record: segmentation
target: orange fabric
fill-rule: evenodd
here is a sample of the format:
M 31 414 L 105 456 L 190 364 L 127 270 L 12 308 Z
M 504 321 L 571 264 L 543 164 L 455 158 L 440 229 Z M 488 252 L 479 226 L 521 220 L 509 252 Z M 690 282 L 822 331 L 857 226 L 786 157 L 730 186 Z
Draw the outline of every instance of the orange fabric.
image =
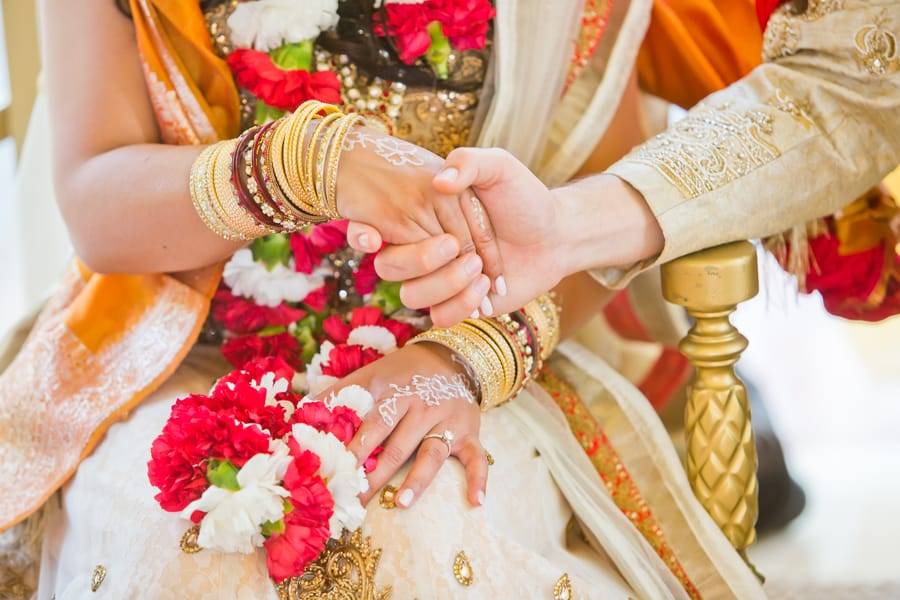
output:
M 140 275 L 105 275 L 93 273 L 77 259 L 56 293 L 46 304 L 27 341 L 0 380 L 0 481 L 16 483 L 0 495 L 0 532 L 32 514 L 74 473 L 80 463 L 100 441 L 110 425 L 119 420 L 170 377 L 197 340 L 221 274 L 221 264 L 184 273 Z M 181 144 L 205 143 L 237 135 L 240 126 L 238 92 L 226 64 L 213 51 L 199 3 L 180 0 L 131 0 L 138 46 L 163 142 Z
M 655 95 L 685 108 L 689 108 L 708 95 L 723 88 L 743 76 L 761 61 L 762 34 L 758 25 L 754 0 L 654 0 L 651 22 L 637 61 L 639 78 L 642 88 Z

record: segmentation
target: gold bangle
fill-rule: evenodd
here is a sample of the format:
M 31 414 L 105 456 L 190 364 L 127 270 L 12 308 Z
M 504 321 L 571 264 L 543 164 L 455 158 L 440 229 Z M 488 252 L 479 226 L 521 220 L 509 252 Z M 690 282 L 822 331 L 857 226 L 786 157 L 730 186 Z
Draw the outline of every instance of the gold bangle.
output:
M 266 147 L 263 157 L 264 169 L 264 181 L 267 190 L 280 212 L 285 215 L 286 219 L 291 221 L 297 225 L 298 229 L 307 223 L 317 221 L 317 216 L 303 211 L 299 211 L 290 201 L 279 180 L 279 176 L 276 172 L 276 167 L 283 171 L 283 164 L 280 159 L 281 153 L 281 147 L 278 137 L 282 132 L 285 125 L 286 118 L 282 118 L 267 134 L 265 139 Z
M 507 401 L 515 397 L 524 385 L 526 373 L 523 354 L 513 335 L 509 333 L 503 325 L 494 319 L 483 318 L 475 320 L 469 320 L 469 325 L 477 327 L 491 337 L 496 347 L 500 347 L 501 359 L 506 364 L 507 377 L 502 402 Z
M 540 348 L 540 357 L 542 361 L 548 359 L 557 346 L 559 338 L 559 310 L 552 298 L 549 294 L 543 294 L 530 302 L 522 309 L 522 313 L 529 322 Z
M 515 374 L 515 368 L 509 355 L 508 349 L 504 349 L 505 340 L 498 339 L 496 332 L 482 324 L 480 319 L 475 320 L 471 319 L 467 319 L 457 325 L 464 331 L 469 331 L 484 341 L 496 356 L 501 369 L 501 388 L 499 391 L 499 396 L 501 400 L 506 397 L 511 387 Z
M 238 197 L 231 181 L 232 173 L 232 155 L 237 145 L 237 139 L 224 141 L 217 144 L 218 148 L 212 161 L 212 170 L 211 193 L 219 210 L 222 220 L 227 223 L 230 229 L 243 240 L 252 240 L 272 232 L 268 228 L 258 223 L 254 217 L 239 205 Z
M 324 218 L 324 211 L 314 196 L 312 184 L 304 170 L 307 156 L 315 142 L 315 135 L 309 135 L 310 124 L 317 117 L 319 112 L 324 112 L 326 116 L 333 113 L 339 112 L 336 106 L 322 103 L 312 102 L 309 109 L 302 113 L 300 119 L 293 119 L 288 138 L 288 158 L 289 163 L 288 176 L 289 184 L 295 187 L 302 208 L 308 212 Z
M 292 184 L 291 176 L 288 172 L 293 161 L 286 160 L 292 143 L 289 137 L 297 121 L 316 108 L 315 103 L 303 103 L 293 114 L 288 116 L 279 124 L 273 137 L 273 142 L 270 150 L 277 182 L 292 208 L 299 216 L 307 212 L 300 197 L 302 190 Z
M 344 149 L 344 141 L 350 130 L 355 126 L 365 122 L 364 118 L 357 114 L 351 114 L 346 116 L 336 130 L 329 154 L 326 178 L 325 203 L 327 214 L 333 219 L 340 219 L 341 215 L 338 210 L 336 189 L 339 166 Z
M 317 180 L 318 171 L 316 165 L 318 155 L 324 145 L 325 137 L 331 129 L 332 125 L 337 125 L 336 121 L 340 120 L 343 114 L 339 112 L 332 112 L 324 116 L 316 123 L 312 130 L 312 134 L 304 152 L 303 177 L 303 182 L 306 188 L 306 194 L 316 208 L 317 213 L 327 215 L 324 199 L 324 195 L 318 193 L 319 189 L 319 184 Z
M 233 233 L 221 222 L 212 205 L 212 200 L 210 196 L 209 169 L 211 161 L 217 149 L 217 145 L 213 144 L 204 149 L 198 156 L 192 166 L 189 182 L 192 202 L 197 213 L 206 226 L 215 234 L 225 239 L 234 240 Z

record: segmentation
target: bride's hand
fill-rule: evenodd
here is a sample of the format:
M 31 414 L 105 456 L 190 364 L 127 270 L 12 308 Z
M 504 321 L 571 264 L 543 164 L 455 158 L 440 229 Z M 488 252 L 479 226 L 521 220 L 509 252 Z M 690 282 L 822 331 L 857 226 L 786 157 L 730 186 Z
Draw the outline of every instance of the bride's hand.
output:
M 468 314 L 480 306 L 493 284 L 495 291 L 504 291 L 503 268 L 500 252 L 492 236 L 489 219 L 483 214 L 474 219 L 469 203 L 462 204 L 460 193 L 446 194 L 437 191 L 431 181 L 444 164 L 441 158 L 421 147 L 367 128 L 352 130 L 346 137 L 337 178 L 337 198 L 338 212 L 354 224 L 348 232 L 348 240 L 354 248 L 368 252 L 378 251 L 382 241 L 391 244 L 407 244 L 425 241 L 428 251 L 419 253 L 412 268 L 429 272 L 439 268 L 440 276 L 469 292 L 464 303 Z
M 415 453 L 415 459 L 395 496 L 396 505 L 405 508 L 412 505 L 430 483 L 447 458 L 454 455 L 462 464 L 466 473 L 468 502 L 476 506 L 483 502 L 487 475 L 487 458 L 479 439 L 481 411 L 464 371 L 445 348 L 425 343 L 406 346 L 369 365 L 356 371 L 319 396 L 324 398 L 333 391 L 355 384 L 365 388 L 375 397 L 375 403 L 348 447 L 362 464 L 380 444 L 384 447 L 375 470 L 369 473 L 370 491 L 360 498 L 365 505 Z M 452 432 L 453 439 L 449 447 L 440 437 L 444 431 Z

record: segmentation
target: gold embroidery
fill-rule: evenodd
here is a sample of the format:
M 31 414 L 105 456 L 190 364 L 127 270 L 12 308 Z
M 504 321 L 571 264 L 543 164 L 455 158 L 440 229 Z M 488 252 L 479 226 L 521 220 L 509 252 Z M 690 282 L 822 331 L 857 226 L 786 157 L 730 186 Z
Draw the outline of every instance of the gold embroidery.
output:
M 554 587 L 553 594 L 554 600 L 572 600 L 573 596 L 573 591 L 568 573 L 564 573 L 557 581 Z
M 180 547 L 183 552 L 187 554 L 194 554 L 201 551 L 202 547 L 198 543 L 199 529 L 199 525 L 195 525 L 186 530 L 181 539 L 180 543 Z
M 107 572 L 106 568 L 102 565 L 97 565 L 93 570 L 91 575 L 90 584 L 90 588 L 91 592 L 97 592 L 100 587 L 105 579 Z
M 325 550 L 314 563 L 307 567 L 303 575 L 286 580 L 280 584 L 275 585 L 280 600 L 389 600 L 392 592 L 390 587 L 376 589 L 375 574 L 381 554 L 381 549 L 371 547 L 371 539 L 363 536 L 361 528 L 352 533 L 345 530 L 340 539 L 329 540 Z
M 471 586 L 474 580 L 474 574 L 469 560 L 464 551 L 460 551 L 455 557 L 453 567 L 453 573 L 455 578 L 461 585 L 466 587 Z
M 772 15 L 765 30 L 763 44 L 763 56 L 765 61 L 770 62 L 776 59 L 796 53 L 799 46 L 800 37 L 795 18 L 790 12 L 790 5 L 785 5 Z
M 237 6 L 239 0 L 228 0 L 227 2 L 217 3 L 204 13 L 207 27 L 215 50 L 218 55 L 223 58 L 227 57 L 234 49 L 231 39 L 231 31 L 227 22 L 229 17 Z
M 646 164 L 655 168 L 688 199 L 716 190 L 778 157 L 781 152 L 764 137 L 772 133 L 772 116 L 764 112 L 755 110 L 741 112 L 733 110 L 727 104 L 719 107 L 700 106 L 687 117 L 640 147 L 625 159 Z
M 566 82 L 566 89 L 570 86 L 587 66 L 594 55 L 608 23 L 609 16 L 613 6 L 613 0 L 586 0 L 582 15 L 580 31 L 576 41 L 572 57 L 570 61 Z
M 814 122 L 811 116 L 812 109 L 808 100 L 799 100 L 794 98 L 785 92 L 780 88 L 776 88 L 775 92 L 775 96 L 769 99 L 768 104 L 776 109 L 789 114 L 805 128 L 809 129 L 814 126 Z
M 643 497 L 639 489 L 599 424 L 572 387 L 553 372 L 550 368 L 545 366 L 537 380 L 540 385 L 554 400 L 566 417 L 573 434 L 588 456 L 618 508 L 625 514 L 660 557 L 674 576 L 678 579 L 688 596 L 695 600 L 700 598 L 700 594 L 667 541 L 662 527 Z
M 806 10 L 803 16 L 808 20 L 814 20 L 822 17 L 829 13 L 841 10 L 843 9 L 843 0 L 808 0 Z
M 900 59 L 898 59 L 898 46 L 896 34 L 885 28 L 887 19 L 883 11 L 876 18 L 874 22 L 863 27 L 856 33 L 854 40 L 858 53 L 859 66 L 872 75 L 877 76 L 883 76 L 897 71 L 900 66 Z

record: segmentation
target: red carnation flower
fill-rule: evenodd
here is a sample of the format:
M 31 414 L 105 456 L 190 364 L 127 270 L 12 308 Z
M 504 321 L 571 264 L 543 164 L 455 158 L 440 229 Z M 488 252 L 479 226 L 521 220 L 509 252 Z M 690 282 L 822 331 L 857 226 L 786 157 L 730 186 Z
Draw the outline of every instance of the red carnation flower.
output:
M 380 280 L 376 272 L 374 264 L 376 253 L 366 254 L 361 260 L 358 269 L 353 273 L 354 285 L 357 292 L 362 295 L 368 294 L 374 291 L 377 284 Z
M 321 366 L 322 374 L 342 378 L 352 373 L 360 368 L 377 360 L 382 357 L 381 353 L 371 348 L 366 348 L 356 345 L 339 345 L 332 349 L 329 354 L 328 361 Z
M 255 423 L 275 438 L 280 438 L 289 432 L 290 427 L 286 420 L 285 409 L 279 404 L 266 405 L 267 390 L 252 385 L 253 381 L 259 382 L 259 377 L 254 377 L 243 371 L 235 371 L 217 382 L 209 399 L 209 407 L 220 414 L 246 424 Z M 296 406 L 300 399 L 298 395 L 288 391 L 277 394 L 276 400 L 286 400 Z
M 307 314 L 304 310 L 291 307 L 285 303 L 273 307 L 261 306 L 250 299 L 234 296 L 226 286 L 216 292 L 212 302 L 212 312 L 214 319 L 220 323 L 229 331 L 240 334 L 254 333 L 266 327 L 277 326 L 285 326 L 301 319 Z
M 416 329 L 410 324 L 392 319 L 386 319 L 382 325 L 394 335 L 398 348 L 403 346 L 416 334 Z
M 294 267 L 297 272 L 309 274 L 321 263 L 322 257 L 314 248 L 308 236 L 301 233 L 293 233 L 290 237 L 290 245 L 294 260 Z
M 429 0 L 428 4 L 431 9 L 431 19 L 440 21 L 444 35 L 448 38 L 454 49 L 461 51 L 484 48 L 490 21 L 495 15 L 495 10 L 490 0 Z
M 350 325 L 343 320 L 339 315 L 332 315 L 323 320 L 322 324 L 323 330 L 329 339 L 336 344 L 342 344 L 346 342 L 352 329 Z
M 279 68 L 266 53 L 251 49 L 239 48 L 232 52 L 226 59 L 239 85 L 270 106 L 287 111 L 293 111 L 305 101 L 314 100 L 332 104 L 340 103 L 340 83 L 336 74 L 331 71 L 319 71 L 312 73 L 305 70 L 287 70 Z
M 345 406 L 336 406 L 331 410 L 323 402 L 308 402 L 298 407 L 292 418 L 292 423 L 304 423 L 322 432 L 331 433 L 346 445 L 353 438 L 361 423 L 359 416 L 351 409 Z
M 330 288 L 327 282 L 324 285 L 312 291 L 304 298 L 303 303 L 315 312 L 321 312 L 325 310 L 328 304 L 329 298 L 329 292 Z
M 316 225 L 309 234 L 310 241 L 316 250 L 324 255 L 333 253 L 343 248 L 346 244 L 346 235 L 349 222 L 345 219 Z
M 148 477 L 152 485 L 160 490 L 155 497 L 164 510 L 175 512 L 182 510 L 191 502 L 199 498 L 209 485 L 206 479 L 206 462 L 212 458 L 229 461 L 239 467 L 256 454 L 268 451 L 269 437 L 256 426 L 245 426 L 235 422 L 233 418 L 214 412 L 206 404 L 211 400 L 206 396 L 192 395 L 177 401 L 173 406 L 169 420 L 151 447 L 151 458 L 148 464 Z
M 378 456 L 384 451 L 384 447 L 379 445 L 372 452 L 363 463 L 363 468 L 366 474 L 373 472 L 377 468 L 378 462 Z
M 234 366 L 240 368 L 252 360 L 272 356 L 281 358 L 292 367 L 301 371 L 304 367 L 301 357 L 302 350 L 298 341 L 288 331 L 278 334 L 266 336 L 250 335 L 229 339 L 223 344 L 221 349 L 224 357 Z
M 316 559 L 323 550 L 330 535 L 329 520 L 333 513 L 334 501 L 323 480 L 317 475 L 320 465 L 319 458 L 313 453 L 301 450 L 292 439 L 291 448 L 294 459 L 284 475 L 284 486 L 290 493 L 291 510 L 284 516 L 285 532 L 271 536 L 264 544 L 267 554 L 267 564 L 270 574 L 276 582 L 302 574 L 309 563 Z
M 390 35 L 394 40 L 400 60 L 407 64 L 412 64 L 426 53 L 431 44 L 431 38 L 427 31 L 428 24 L 432 20 L 429 8 L 426 3 L 411 4 L 403 3 L 393 3 L 385 5 L 383 13 L 379 12 L 374 15 L 374 30 L 377 35 L 383 36 Z
M 380 308 L 372 306 L 364 306 L 352 310 L 350 316 L 350 323 L 351 329 L 366 325 L 382 325 L 384 321 L 384 316 Z

